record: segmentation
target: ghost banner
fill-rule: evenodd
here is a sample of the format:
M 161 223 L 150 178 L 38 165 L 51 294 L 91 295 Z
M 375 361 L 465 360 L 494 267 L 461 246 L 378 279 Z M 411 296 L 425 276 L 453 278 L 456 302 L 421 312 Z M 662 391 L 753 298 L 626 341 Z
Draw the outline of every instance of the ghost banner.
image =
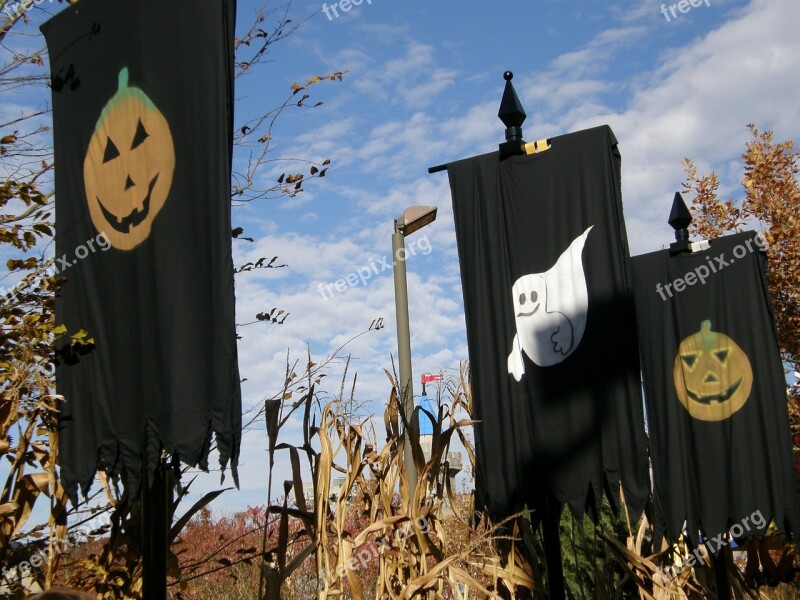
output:
M 632 258 L 636 308 L 652 454 L 658 537 L 665 533 L 672 542 L 685 532 L 696 545 L 702 533 L 709 540 L 731 531 L 733 537 L 762 536 L 772 518 L 784 533 L 798 532 L 794 463 L 787 411 L 787 389 L 766 283 L 767 260 L 762 239 L 751 231 L 711 240 L 708 249 L 671 255 L 668 249 Z M 757 511 L 764 516 L 760 525 L 734 531 L 731 526 L 742 522 Z
M 152 472 L 163 450 L 185 463 L 206 468 L 211 446 L 218 448 L 221 466 L 231 465 L 235 478 L 241 433 L 241 407 L 234 315 L 233 265 L 231 256 L 230 181 L 232 134 L 234 1 L 230 0 L 175 1 L 166 3 L 155 0 L 79 0 L 42 25 L 51 61 L 54 130 L 57 256 L 75 256 L 75 248 L 99 236 L 107 242 L 105 251 L 92 253 L 71 265 L 56 302 L 56 316 L 70 334 L 85 330 L 93 344 L 76 348 L 62 343 L 57 354 L 57 392 L 62 396 L 59 455 L 63 485 L 74 500 L 80 487 L 85 493 L 97 469 L 123 476 L 134 491 L 145 466 Z
M 519 381 L 524 373 L 523 351 L 537 366 L 545 367 L 560 363 L 576 349 L 582 338 L 586 323 L 588 304 L 588 294 L 582 261 L 582 251 L 591 226 L 583 234 L 574 240 L 552 268 L 541 274 L 528 274 L 521 277 L 513 284 L 511 292 L 517 333 L 514 337 L 511 353 L 508 360 L 510 373 Z
M 635 514 L 642 510 L 648 496 L 647 459 L 632 292 L 626 266 L 628 253 L 620 193 L 620 156 L 612 130 L 606 126 L 552 138 L 550 149 L 536 154 L 500 159 L 496 152 L 448 164 L 462 279 L 473 390 L 477 462 L 476 477 L 477 506 L 488 507 L 494 518 L 503 518 L 528 506 L 541 506 L 548 492 L 577 512 L 596 507 L 605 491 L 614 503 L 621 482 L 629 509 Z

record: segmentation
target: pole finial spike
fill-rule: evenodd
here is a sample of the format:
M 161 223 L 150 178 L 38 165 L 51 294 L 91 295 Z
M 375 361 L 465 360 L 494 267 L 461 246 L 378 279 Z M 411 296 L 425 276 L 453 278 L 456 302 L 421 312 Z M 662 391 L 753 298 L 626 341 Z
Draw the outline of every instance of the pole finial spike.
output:
M 670 253 L 673 254 L 689 251 L 690 247 L 688 228 L 693 220 L 691 213 L 687 207 L 680 193 L 676 192 L 674 196 L 668 222 L 675 232 L 675 242 L 670 245 Z
M 521 140 L 521 126 L 527 116 L 517 95 L 512 80 L 514 74 L 510 71 L 504 72 L 505 85 L 498 116 L 508 128 L 520 129 L 518 133 Z
M 516 154 L 520 154 L 521 150 L 525 143 L 523 139 L 522 126 L 527 116 L 517 95 L 512 80 L 514 74 L 510 71 L 505 71 L 503 75 L 505 82 L 505 86 L 498 114 L 498 116 L 506 127 L 505 134 L 506 142 L 500 145 L 500 150 L 501 156 L 506 156 Z
M 676 192 L 674 196 L 668 222 L 676 232 L 677 235 L 678 230 L 686 230 L 692 222 L 692 216 L 683 199 L 680 193 Z

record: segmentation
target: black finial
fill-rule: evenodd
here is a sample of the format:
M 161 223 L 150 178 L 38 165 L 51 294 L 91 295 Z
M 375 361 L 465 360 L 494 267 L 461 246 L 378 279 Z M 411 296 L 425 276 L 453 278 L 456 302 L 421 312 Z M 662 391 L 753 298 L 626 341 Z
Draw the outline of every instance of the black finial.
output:
M 676 192 L 674 196 L 673 202 L 668 221 L 670 225 L 675 231 L 675 236 L 676 242 L 670 245 L 670 250 L 672 254 L 689 250 L 689 235 L 688 228 L 693 219 L 680 193 Z
M 502 98 L 498 116 L 506 126 L 505 136 L 506 142 L 500 145 L 500 151 L 501 157 L 521 153 L 525 143 L 524 141 L 521 127 L 527 116 L 516 93 L 512 82 L 513 74 L 511 71 L 505 71 L 503 77 L 506 82 L 504 92 Z

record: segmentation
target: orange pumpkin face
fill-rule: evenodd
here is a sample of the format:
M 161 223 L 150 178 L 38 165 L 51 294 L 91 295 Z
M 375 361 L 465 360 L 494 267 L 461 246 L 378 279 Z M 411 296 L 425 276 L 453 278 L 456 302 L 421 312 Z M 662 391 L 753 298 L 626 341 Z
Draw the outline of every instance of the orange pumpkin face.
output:
M 128 72 L 126 68 L 119 73 L 119 89 L 102 111 L 89 144 L 84 163 L 84 182 L 89 213 L 96 229 L 105 235 L 113 247 L 122 250 L 131 250 L 149 237 L 154 219 L 165 203 L 171 187 L 175 163 L 173 139 L 166 119 L 142 90 L 128 86 Z
M 753 373 L 748 357 L 736 343 L 725 334 L 711 331 L 711 321 L 703 321 L 699 332 L 684 339 L 681 343 L 674 363 L 673 376 L 678 399 L 692 417 L 705 421 L 720 421 L 728 418 L 743 407 L 749 398 L 753 381 Z

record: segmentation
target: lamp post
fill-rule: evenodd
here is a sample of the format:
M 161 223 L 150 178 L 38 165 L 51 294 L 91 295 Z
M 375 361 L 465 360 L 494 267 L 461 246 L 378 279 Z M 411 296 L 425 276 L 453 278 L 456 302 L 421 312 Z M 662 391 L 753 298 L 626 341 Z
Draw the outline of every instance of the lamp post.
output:
M 435 220 L 437 208 L 433 206 L 413 206 L 406 209 L 400 217 L 394 220 L 394 232 L 392 236 L 393 266 L 395 292 L 399 369 L 399 384 L 401 400 L 407 423 L 410 425 L 414 409 L 411 364 L 410 335 L 406 265 L 405 237 Z M 413 459 L 410 434 L 406 428 L 403 460 L 408 479 L 410 497 L 414 498 L 417 482 L 417 474 Z

